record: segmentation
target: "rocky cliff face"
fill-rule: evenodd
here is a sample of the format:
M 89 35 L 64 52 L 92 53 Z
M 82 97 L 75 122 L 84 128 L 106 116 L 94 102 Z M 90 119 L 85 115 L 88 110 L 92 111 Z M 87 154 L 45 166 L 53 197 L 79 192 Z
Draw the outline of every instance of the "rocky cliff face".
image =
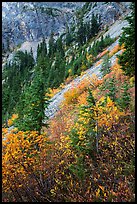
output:
M 75 23 L 78 10 L 83 8 L 83 6 L 87 3 L 83 2 L 2 2 L 2 37 L 3 43 L 6 47 L 9 42 L 11 48 L 17 45 L 21 44 L 26 41 L 39 41 L 43 36 L 48 37 L 52 31 L 55 36 L 59 36 L 63 31 L 64 33 L 67 24 L 69 25 Z M 93 13 L 101 15 L 102 29 L 105 25 L 109 25 L 111 24 L 122 15 L 130 11 L 129 6 L 131 2 L 112 2 L 108 3 L 102 2 L 90 2 L 86 10 L 84 14 L 84 21 L 88 21 Z
M 3 43 L 6 44 L 8 38 L 10 42 L 10 46 L 15 45 L 22 43 L 26 41 L 34 41 L 39 40 L 44 36 L 46 37 L 50 35 L 51 32 L 54 32 L 56 36 L 57 34 L 58 36 L 58 32 L 65 28 L 66 24 L 70 19 L 73 15 L 73 11 L 77 8 L 81 7 L 84 3 L 70 3 L 42 2 L 3 2 L 2 7 L 2 33 Z

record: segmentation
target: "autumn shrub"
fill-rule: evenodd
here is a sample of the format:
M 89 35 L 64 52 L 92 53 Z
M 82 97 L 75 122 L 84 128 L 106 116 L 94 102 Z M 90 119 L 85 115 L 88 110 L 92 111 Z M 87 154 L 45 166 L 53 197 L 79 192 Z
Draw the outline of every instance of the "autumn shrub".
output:
M 49 121 L 49 127 L 47 131 L 49 136 L 49 139 L 52 140 L 56 140 L 56 139 L 58 140 L 62 134 L 67 134 L 69 133 L 72 126 L 73 126 L 74 120 L 77 114 L 77 108 L 75 109 L 73 105 L 69 105 L 69 107 L 67 104 L 62 106 L 61 105 L 60 109 L 54 118 Z
M 87 77 L 87 79 L 81 80 L 81 82 L 76 86 L 75 87 L 73 83 L 72 86 L 72 88 L 68 90 L 68 91 L 64 93 L 64 97 L 65 99 L 63 103 L 63 104 L 67 104 L 68 105 L 72 103 L 76 103 L 78 102 L 78 98 L 80 95 L 81 94 L 86 90 L 87 90 L 87 89 L 90 85 L 90 81 Z
M 84 64 L 82 64 L 82 66 L 80 68 L 81 71 L 85 71 L 87 68 L 88 67 Z
M 65 103 L 69 105 L 69 104 L 74 103 L 76 103 L 78 95 L 78 91 L 77 88 L 71 88 L 71 89 L 64 93 Z
M 135 77 L 131 77 L 129 81 L 130 82 L 130 86 L 133 87 L 134 87 L 135 83 Z
M 83 76 L 85 73 L 83 70 L 80 75 L 81 76 Z
M 114 102 L 108 97 L 103 97 L 90 107 L 87 105 L 80 110 L 78 119 L 73 126 L 69 137 L 61 134 L 61 139 L 57 145 L 57 148 L 62 152 L 60 152 L 63 156 L 63 160 L 60 160 L 56 176 L 56 186 L 51 190 L 57 200 L 61 200 L 65 202 L 69 201 L 82 202 L 88 201 L 89 202 L 114 202 L 131 201 L 133 200 L 134 184 L 129 185 L 129 181 L 134 181 L 134 176 L 129 176 L 134 174 L 134 135 L 131 140 L 128 144 L 130 132 L 125 122 L 129 120 L 127 115 L 120 111 Z M 97 126 L 93 127 L 94 122 L 95 120 L 98 125 L 99 143 L 98 145 L 99 151 L 97 155 L 95 143 L 91 143 L 92 139 L 95 139 L 97 130 Z M 121 137 L 121 132 L 124 127 L 126 132 L 122 134 L 122 140 Z M 68 151 L 65 153 L 64 148 Z M 128 189 L 128 192 L 125 190 Z
M 109 57 L 111 57 L 120 50 L 121 50 L 121 47 L 118 43 L 109 53 Z
M 102 85 L 102 80 L 98 78 L 96 74 L 92 74 L 92 76 L 90 78 L 90 83 L 92 87 L 92 89 L 93 89 L 97 88 L 101 83 Z
M 2 154 L 2 178 L 3 194 L 11 203 L 14 199 L 18 202 L 27 202 L 49 201 L 51 198 L 48 199 L 49 196 L 50 182 L 53 182 L 53 176 L 54 174 L 47 165 L 47 160 L 49 159 L 51 144 L 48 144 L 48 140 L 45 134 L 40 135 L 35 131 L 30 131 L 24 132 L 15 130 L 13 129 L 9 134 L 7 129 L 3 129 L 3 139 L 2 143 L 3 147 Z M 46 186 L 49 185 L 49 187 Z
M 79 105 L 86 105 L 87 104 L 87 100 L 85 99 L 87 99 L 87 95 L 88 95 L 87 91 L 84 91 L 83 93 L 78 96 L 77 100 Z
M 110 72 L 100 79 L 95 75 L 90 76 L 83 80 L 75 87 L 74 82 L 71 84 L 73 88 L 66 92 L 64 104 L 60 106 L 60 109 L 54 118 L 49 121 L 49 129 L 44 129 L 45 133 L 39 135 L 36 131 L 22 132 L 15 129 L 9 133 L 7 128 L 2 129 L 3 136 L 2 163 L 2 168 L 3 202 L 95 202 L 135 202 L 135 117 L 134 113 L 135 103 L 135 95 L 134 78 L 129 78 L 123 74 L 116 60 L 115 64 L 111 68 Z M 87 91 L 90 86 L 90 92 Z M 119 97 L 119 103 L 117 100 Z
M 108 49 L 105 49 L 104 51 L 97 55 L 97 57 L 98 59 L 103 57 L 103 56 L 109 52 Z
M 47 95 L 50 99 L 51 98 L 60 91 L 60 88 L 55 88 L 57 89 L 53 88 L 54 89 L 49 88 L 47 94 L 46 92 L 46 97 Z
M 129 201 L 127 202 L 134 200 L 133 196 L 134 190 L 134 175 L 135 165 L 134 161 L 135 157 L 135 151 L 134 147 L 135 141 L 134 134 L 132 134 L 130 132 L 127 126 L 126 127 L 126 122 L 129 120 L 127 116 L 122 116 L 121 120 L 120 118 L 120 123 L 116 123 L 113 127 L 100 138 L 99 145 L 100 150 L 99 159 L 102 171 L 103 170 L 102 175 L 107 176 L 108 176 L 109 180 L 107 180 L 106 185 L 107 185 L 107 189 L 109 189 L 107 197 L 107 201 L 120 202 Z M 111 183 L 112 179 L 114 181 Z M 124 128 L 124 132 L 122 131 Z M 133 133 L 134 129 L 132 132 Z
M 12 126 L 13 124 L 16 119 L 17 117 L 18 119 L 18 114 L 13 114 L 9 120 L 8 121 L 8 126 Z

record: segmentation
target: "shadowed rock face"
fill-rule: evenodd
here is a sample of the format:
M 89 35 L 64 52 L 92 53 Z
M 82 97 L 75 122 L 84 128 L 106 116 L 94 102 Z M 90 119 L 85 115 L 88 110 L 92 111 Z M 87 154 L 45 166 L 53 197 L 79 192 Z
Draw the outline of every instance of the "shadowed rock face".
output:
M 73 14 L 72 10 L 74 10 L 77 8 L 81 7 L 84 3 L 67 3 L 39 2 L 3 2 L 2 5 L 2 32 L 3 42 L 4 44 L 8 43 L 6 41 L 8 37 L 10 41 L 10 45 L 16 45 L 22 43 L 26 41 L 35 41 L 40 40 L 44 35 L 45 37 L 49 36 L 52 31 L 56 34 L 60 31 L 65 28 L 66 22 L 70 22 L 69 21 Z
M 39 41 L 43 37 L 49 37 L 50 33 L 54 32 L 55 36 L 59 36 L 66 28 L 66 24 L 70 24 L 75 22 L 76 16 L 76 11 L 84 6 L 85 2 L 2 2 L 2 39 L 5 46 L 7 45 L 7 39 L 9 39 L 10 46 L 13 47 L 26 41 Z M 83 17 L 85 21 L 91 19 L 92 13 L 101 15 L 102 29 L 104 25 L 109 25 L 115 21 L 118 17 L 122 15 L 129 10 L 130 2 L 119 2 L 121 3 L 113 2 L 108 3 L 100 2 L 91 2 L 89 8 Z

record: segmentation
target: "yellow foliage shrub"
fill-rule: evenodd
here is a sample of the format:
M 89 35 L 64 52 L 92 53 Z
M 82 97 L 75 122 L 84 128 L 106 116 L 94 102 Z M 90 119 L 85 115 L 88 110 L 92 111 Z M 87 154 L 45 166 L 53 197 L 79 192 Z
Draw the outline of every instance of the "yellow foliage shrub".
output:
M 124 42 L 121 46 L 121 50 L 123 51 L 127 50 L 125 48 Z
M 90 54 L 91 55 L 87 54 L 86 57 L 87 60 L 90 61 L 93 59 L 93 56 Z
M 2 143 L 3 147 L 2 152 L 2 174 L 3 178 L 2 181 L 3 189 L 5 192 L 12 188 L 13 191 L 20 188 L 22 184 L 25 188 L 25 185 L 29 184 L 29 181 L 35 185 L 35 178 L 33 181 L 31 175 L 36 173 L 34 172 L 41 171 L 41 172 L 45 171 L 45 166 L 44 161 L 46 157 L 46 154 L 48 147 L 51 148 L 50 144 L 45 144 L 48 140 L 45 134 L 40 135 L 35 131 L 28 131 L 24 132 L 22 131 L 16 132 L 14 128 L 9 134 L 6 129 L 2 129 L 2 133 L 3 139 Z M 40 148 L 36 148 L 36 144 L 38 147 Z
M 81 67 L 81 71 L 82 69 L 83 71 L 87 69 L 86 65 L 84 63 Z
M 83 70 L 80 75 L 81 76 L 83 76 L 85 73 Z
M 68 105 L 72 103 L 75 103 L 79 94 L 78 93 L 78 89 L 76 88 L 71 88 L 71 89 L 64 93 L 65 103 L 66 104 Z
M 119 111 L 119 110 L 115 104 L 110 98 L 111 97 L 107 97 L 106 100 L 106 104 L 105 106 L 101 105 L 104 103 L 105 99 L 105 97 L 104 96 L 99 99 L 100 100 L 96 103 L 96 107 L 97 109 L 99 114 L 98 114 L 97 118 L 98 122 L 98 126 L 101 127 L 105 127 L 109 129 L 113 126 L 112 125 L 116 124 L 118 122 L 119 118 L 119 117 L 124 115 L 124 113 Z
M 18 114 L 13 114 L 9 120 L 8 121 L 8 126 L 14 125 L 13 124 L 15 119 L 18 118 Z
M 57 93 L 60 91 L 60 88 L 54 89 L 49 88 L 49 93 L 46 93 L 45 96 L 47 96 L 51 98 Z
M 69 69 L 68 72 L 70 76 L 72 73 L 72 69 Z
M 73 88 L 72 88 L 65 93 L 64 92 L 64 97 L 65 99 L 63 103 L 64 104 L 68 105 L 72 103 L 76 103 L 78 102 L 78 98 L 80 95 L 81 94 L 86 90 L 87 90 L 87 89 L 90 85 L 90 78 L 89 80 L 88 78 L 83 80 L 75 87 L 74 88 L 74 83 L 71 84 Z
M 88 94 L 85 90 L 81 95 L 78 96 L 78 100 L 77 98 L 79 104 L 82 105 L 86 105 L 87 103 L 87 98 Z
M 133 86 L 135 83 L 135 77 L 131 77 L 129 81 L 130 81 L 130 85 Z
M 85 79 L 80 82 L 74 89 L 74 87 L 69 90 L 65 93 L 64 92 L 64 97 L 65 99 L 63 103 L 64 104 L 68 105 L 72 103 L 75 103 L 80 102 L 80 104 L 82 104 L 82 100 L 80 99 L 80 95 L 85 91 L 91 86 L 93 86 L 92 88 L 96 87 L 102 83 L 104 81 L 99 79 L 98 78 L 96 75 L 97 74 L 92 74 L 91 78 L 89 75 L 86 79 Z M 70 84 L 73 86 L 74 86 L 74 83 Z M 83 101 L 85 101 L 84 98 Z

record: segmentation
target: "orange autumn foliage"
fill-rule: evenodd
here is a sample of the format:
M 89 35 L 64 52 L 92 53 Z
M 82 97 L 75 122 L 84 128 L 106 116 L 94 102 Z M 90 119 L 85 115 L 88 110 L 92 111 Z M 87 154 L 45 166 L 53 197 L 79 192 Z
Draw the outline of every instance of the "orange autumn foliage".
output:
M 115 82 L 118 89 L 117 94 L 121 94 L 121 84 L 128 80 L 121 69 L 116 59 L 115 63 L 111 68 L 111 72 L 101 79 L 94 75 L 82 81 L 75 87 L 66 92 L 64 104 L 60 106 L 60 110 L 49 122 L 49 129 L 43 129 L 46 133 L 39 135 L 35 131 L 29 132 L 25 132 L 14 130 L 9 133 L 7 128 L 2 129 L 3 137 L 2 168 L 2 175 L 3 191 L 11 198 L 13 193 L 19 192 L 24 199 L 25 197 L 25 202 L 29 202 L 30 196 L 35 199 L 41 202 L 61 201 L 66 202 L 70 201 L 75 202 L 129 202 L 134 200 L 134 177 L 135 172 L 134 167 L 135 142 L 133 126 L 134 126 L 132 121 L 134 118 L 130 111 L 125 112 L 120 111 L 115 102 L 109 97 L 104 97 L 108 90 L 100 90 L 101 85 L 109 81 L 110 78 L 115 77 Z M 91 138 L 94 137 L 91 126 L 91 118 L 94 119 L 97 125 L 93 130 L 97 132 L 99 137 L 99 152 L 94 152 L 84 155 L 84 150 L 82 153 L 82 148 L 88 145 L 90 149 L 94 144 L 89 144 L 84 141 L 87 134 L 89 134 Z M 96 104 L 91 109 L 94 113 L 87 112 L 88 106 L 85 112 L 80 110 L 81 105 L 87 105 L 88 91 L 89 86 L 92 91 Z M 76 145 L 77 153 L 72 149 L 70 136 L 71 132 L 76 127 L 77 133 L 74 138 L 76 142 L 78 138 L 80 142 Z M 134 79 L 132 78 L 130 81 L 131 88 L 129 90 L 133 102 L 135 95 Z M 84 163 L 80 165 L 73 170 L 72 165 L 77 165 L 76 160 L 80 161 L 81 157 Z M 84 175 L 84 179 L 78 178 L 76 173 L 81 171 Z M 25 192 L 30 192 L 27 201 Z M 50 184 L 50 180 L 53 176 L 53 180 Z M 56 90 L 53 90 L 55 95 Z
M 79 105 L 84 105 L 82 104 L 86 105 L 87 103 L 87 99 L 86 101 L 88 94 L 85 90 L 83 93 L 78 96 L 77 100 Z
M 126 115 L 122 112 L 120 112 L 120 111 L 115 104 L 110 98 L 110 97 L 105 98 L 104 96 L 100 98 L 98 102 L 97 100 L 96 107 L 96 108 L 98 112 L 97 120 L 98 122 L 98 126 L 101 127 L 105 127 L 109 129 L 111 129 L 114 124 L 118 124 L 116 123 L 118 122 L 120 117 Z M 105 101 L 106 105 L 105 106 L 101 104 L 104 104 Z
M 18 118 L 18 114 L 13 114 L 9 120 L 8 121 L 8 126 L 14 125 L 13 124 L 16 118 Z
M 48 140 L 44 134 L 40 135 L 35 131 L 30 131 L 23 132 L 21 131 L 17 132 L 17 130 L 13 129 L 9 134 L 7 130 L 8 129 L 2 129 L 2 133 L 3 139 L 2 143 L 3 147 L 2 154 L 2 181 L 3 189 L 5 192 L 9 192 L 9 191 L 21 188 L 28 184 L 29 185 L 30 185 L 30 181 L 29 176 L 31 179 L 31 174 L 35 172 L 35 174 L 37 170 L 42 171 L 40 172 L 45 171 L 45 165 L 44 167 L 45 160 L 47 153 L 48 149 L 52 148 L 47 143 Z M 36 180 L 34 178 L 34 183 L 33 184 L 35 185 Z
M 109 49 L 105 49 L 104 51 L 97 55 L 97 58 L 101 58 L 110 51 L 107 50 Z
M 111 57 L 120 50 L 121 50 L 121 47 L 118 43 L 109 53 L 109 57 Z
M 96 66 L 100 65 L 103 61 L 102 59 L 98 61 L 95 65 Z

